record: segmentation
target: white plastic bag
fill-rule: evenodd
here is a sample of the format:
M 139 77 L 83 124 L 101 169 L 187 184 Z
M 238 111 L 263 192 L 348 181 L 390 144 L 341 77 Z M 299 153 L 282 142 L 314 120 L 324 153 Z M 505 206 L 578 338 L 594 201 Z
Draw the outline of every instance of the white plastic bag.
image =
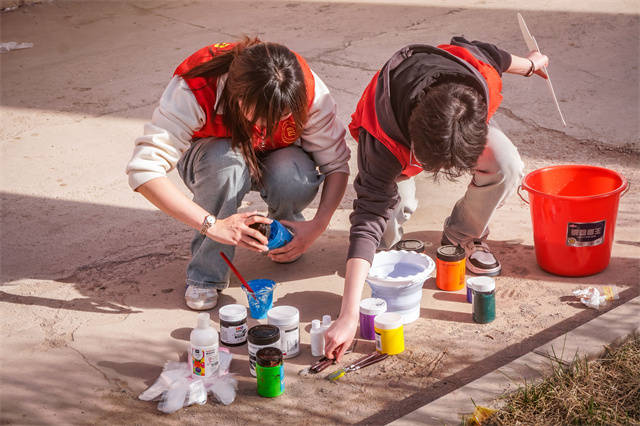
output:
M 581 302 L 588 307 L 595 309 L 599 309 L 605 306 L 609 302 L 619 299 L 618 291 L 615 287 L 609 286 L 604 286 L 602 294 L 596 287 L 589 287 L 585 289 L 579 289 L 573 291 L 574 296 L 579 297 Z
M 155 382 L 138 397 L 142 400 L 150 401 L 159 399 L 158 409 L 165 413 L 172 413 L 181 408 L 194 404 L 204 405 L 207 400 L 207 395 L 210 391 L 218 401 L 225 405 L 229 405 L 235 400 L 237 385 L 237 379 L 228 372 L 232 358 L 232 354 L 224 348 L 219 351 L 219 367 L 218 374 L 207 378 L 193 378 L 188 363 L 172 361 L 167 361 L 164 366 L 163 371 Z
M 15 42 L 6 42 L 4 43 L 0 43 L 0 53 L 4 53 L 13 50 L 24 49 L 33 47 L 33 43 L 25 42 L 21 43 Z

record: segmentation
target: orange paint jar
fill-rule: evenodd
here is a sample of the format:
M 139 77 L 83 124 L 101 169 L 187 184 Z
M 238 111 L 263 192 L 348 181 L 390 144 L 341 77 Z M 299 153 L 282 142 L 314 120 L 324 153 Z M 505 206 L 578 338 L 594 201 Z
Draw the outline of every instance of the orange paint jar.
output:
M 456 291 L 464 288 L 465 276 L 465 251 L 461 246 L 445 245 L 438 248 L 436 254 L 436 284 L 439 289 L 447 291 Z

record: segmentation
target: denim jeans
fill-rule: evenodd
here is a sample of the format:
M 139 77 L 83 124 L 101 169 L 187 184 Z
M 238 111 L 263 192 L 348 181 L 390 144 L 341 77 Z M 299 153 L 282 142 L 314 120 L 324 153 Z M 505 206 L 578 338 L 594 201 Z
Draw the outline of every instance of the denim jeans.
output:
M 516 189 L 520 183 L 523 176 L 524 165 L 515 146 L 496 126 L 490 125 L 488 131 L 486 148 L 479 158 L 476 166 L 472 172 L 473 176 L 465 194 L 455 205 L 450 215 L 446 220 L 444 226 L 444 234 L 454 244 L 464 244 L 470 240 L 477 239 L 485 239 L 490 231 L 488 225 L 493 214 Z M 389 248 L 401 240 L 403 235 L 402 224 L 408 220 L 415 211 L 418 205 L 418 201 L 415 196 L 416 189 L 414 177 L 397 183 L 400 200 L 388 222 L 380 244 L 380 248 Z
M 314 198 L 323 179 L 310 156 L 297 146 L 293 145 L 269 152 L 260 157 L 263 174 L 263 184 L 261 188 L 252 183 L 249 170 L 241 153 L 232 149 L 230 139 L 205 138 L 193 142 L 191 146 L 183 155 L 178 163 L 177 168 L 182 179 L 193 195 L 193 200 L 218 219 L 223 219 L 236 213 L 245 195 L 251 190 L 259 191 L 262 198 L 267 204 L 269 217 L 294 221 L 305 220 L 302 211 Z M 187 268 L 187 284 L 202 287 L 227 288 L 229 281 L 229 268 L 218 252 L 222 252 L 232 260 L 235 250 L 235 246 L 223 244 L 206 237 L 196 231 L 191 243 L 192 258 Z

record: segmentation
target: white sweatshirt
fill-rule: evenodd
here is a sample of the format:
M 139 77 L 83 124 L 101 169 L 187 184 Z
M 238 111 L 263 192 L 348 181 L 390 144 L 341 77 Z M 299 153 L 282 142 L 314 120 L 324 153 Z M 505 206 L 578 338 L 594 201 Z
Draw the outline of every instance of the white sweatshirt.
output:
M 129 184 L 134 190 L 148 181 L 158 177 L 163 177 L 174 168 L 183 154 L 190 146 L 194 133 L 205 125 L 206 116 L 187 84 L 180 76 L 174 76 L 166 88 L 152 116 L 151 122 L 144 125 L 144 134 L 136 139 L 133 154 L 126 168 Z M 296 142 L 302 149 L 310 154 L 322 174 L 327 175 L 338 172 L 349 173 L 349 165 L 350 151 L 346 143 L 346 127 L 336 115 L 337 107 L 326 86 L 314 72 L 315 96 L 300 141 Z M 226 74 L 218 78 L 218 100 L 227 78 Z

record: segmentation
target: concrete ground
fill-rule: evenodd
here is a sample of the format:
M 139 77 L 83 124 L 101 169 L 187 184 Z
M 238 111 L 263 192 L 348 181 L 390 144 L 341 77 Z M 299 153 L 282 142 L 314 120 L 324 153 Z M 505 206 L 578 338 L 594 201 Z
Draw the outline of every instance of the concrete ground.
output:
M 613 307 L 638 296 L 640 270 L 639 151 L 639 7 L 636 2 L 560 1 L 493 1 L 382 1 L 136 1 L 73 2 L 56 0 L 27 5 L 0 15 L 0 42 L 32 42 L 35 47 L 0 54 L 1 235 L 0 240 L 1 308 L 0 421 L 13 424 L 70 423 L 278 423 L 387 423 L 480 377 L 599 315 L 570 299 L 571 290 L 589 285 L 616 285 L 622 297 Z M 353 191 L 351 184 L 331 226 L 299 263 L 277 266 L 259 255 L 239 250 L 234 263 L 250 278 L 269 277 L 279 282 L 277 305 L 296 305 L 301 311 L 303 354 L 287 362 L 287 392 L 275 401 L 256 397 L 255 382 L 248 374 L 246 347 L 235 348 L 232 369 L 239 379 L 238 399 L 230 406 L 209 403 L 164 416 L 136 397 L 157 378 L 165 361 L 183 358 L 196 315 L 185 307 L 182 294 L 191 230 L 162 214 L 127 186 L 124 170 L 136 136 L 140 134 L 176 65 L 193 51 L 212 42 L 233 40 L 246 33 L 285 44 L 303 55 L 331 89 L 345 123 L 374 71 L 398 48 L 412 42 L 439 44 L 455 34 L 492 42 L 516 54 L 527 54 L 515 17 L 520 10 L 544 53 L 551 57 L 550 73 L 569 127 L 563 128 L 543 80 L 507 75 L 504 79 L 504 101 L 495 118 L 520 151 L 528 172 L 547 165 L 573 163 L 601 165 L 621 172 L 633 187 L 621 200 L 610 266 L 605 271 L 587 278 L 554 277 L 536 265 L 528 206 L 514 195 L 494 217 L 490 241 L 505 267 L 497 281 L 498 319 L 485 327 L 473 323 L 462 294 L 438 292 L 431 279 L 425 284 L 420 319 L 406 328 L 407 352 L 334 383 L 295 374 L 311 362 L 308 331 L 310 320 L 339 311 Z M 419 210 L 406 227 L 408 234 L 426 241 L 428 255 L 433 256 L 443 221 L 468 182 L 434 184 L 423 175 L 418 178 Z M 247 303 L 236 279 L 220 303 Z M 245 208 L 265 208 L 255 193 L 245 200 Z M 371 342 L 359 342 L 355 352 L 371 352 Z

